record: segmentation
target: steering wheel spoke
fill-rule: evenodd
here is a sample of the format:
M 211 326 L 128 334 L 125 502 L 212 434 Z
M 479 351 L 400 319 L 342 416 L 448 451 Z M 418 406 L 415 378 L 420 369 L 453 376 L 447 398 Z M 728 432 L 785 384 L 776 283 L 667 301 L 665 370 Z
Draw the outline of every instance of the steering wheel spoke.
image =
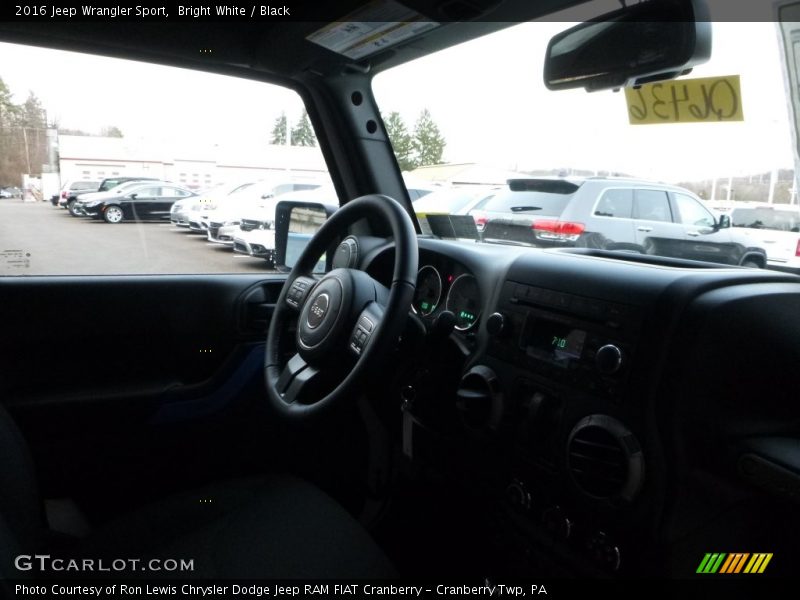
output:
M 285 297 L 285 301 L 287 306 L 294 310 L 300 311 L 311 290 L 317 282 L 314 278 L 306 276 L 300 276 L 294 279 L 289 287 Z
M 297 401 L 308 395 L 309 390 L 315 386 L 320 377 L 319 370 L 306 363 L 299 354 L 295 354 L 286 364 L 279 377 L 276 386 L 278 392 L 282 400 L 287 404 L 292 404 Z
M 371 302 L 361 312 L 352 330 L 348 339 L 348 348 L 354 355 L 359 356 L 364 352 L 373 334 L 382 320 L 384 312 L 384 307 L 377 302 Z

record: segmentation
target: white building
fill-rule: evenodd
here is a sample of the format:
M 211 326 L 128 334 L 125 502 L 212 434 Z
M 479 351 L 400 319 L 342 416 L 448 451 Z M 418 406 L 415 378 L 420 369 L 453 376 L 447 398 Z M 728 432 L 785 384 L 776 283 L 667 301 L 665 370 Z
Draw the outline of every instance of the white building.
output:
M 319 148 L 311 147 L 265 145 L 258 147 L 246 147 L 243 143 L 230 147 L 181 143 L 169 140 L 153 140 L 91 136 L 77 136 L 59 135 L 59 169 L 62 183 L 74 179 L 100 179 L 116 176 L 139 176 L 160 178 L 194 189 L 201 189 L 214 184 L 247 179 L 264 179 L 279 175 L 327 177 L 327 169 Z

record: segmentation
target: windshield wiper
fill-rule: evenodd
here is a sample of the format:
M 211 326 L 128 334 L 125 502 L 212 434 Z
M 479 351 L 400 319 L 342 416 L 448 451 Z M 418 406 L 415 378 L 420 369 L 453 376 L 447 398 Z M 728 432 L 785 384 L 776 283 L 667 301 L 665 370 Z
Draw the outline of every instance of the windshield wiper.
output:
M 542 208 L 543 207 L 533 206 L 514 206 L 509 209 L 513 212 L 517 212 L 532 211 L 541 210 Z

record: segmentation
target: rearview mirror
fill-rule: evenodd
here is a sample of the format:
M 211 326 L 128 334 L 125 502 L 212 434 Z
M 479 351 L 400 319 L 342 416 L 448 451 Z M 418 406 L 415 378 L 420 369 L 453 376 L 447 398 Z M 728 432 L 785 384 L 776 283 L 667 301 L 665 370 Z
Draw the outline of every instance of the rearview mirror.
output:
M 719 217 L 716 229 L 726 229 L 731 227 L 731 220 L 729 214 L 723 214 L 719 216 Z
M 582 87 L 589 91 L 637 85 L 676 77 L 690 72 L 692 67 L 709 60 L 711 49 L 711 29 L 710 18 L 704 0 L 651 0 L 615 11 L 576 26 L 553 37 L 547 47 L 544 70 L 545 85 L 552 90 L 576 88 Z

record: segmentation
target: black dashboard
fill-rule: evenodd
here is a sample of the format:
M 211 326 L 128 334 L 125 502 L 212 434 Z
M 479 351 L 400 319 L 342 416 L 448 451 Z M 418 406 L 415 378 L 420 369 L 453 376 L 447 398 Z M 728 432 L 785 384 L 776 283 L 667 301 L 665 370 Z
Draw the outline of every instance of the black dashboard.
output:
M 758 513 L 797 521 L 792 503 L 800 497 L 800 411 L 791 394 L 792 370 L 800 357 L 800 278 L 766 271 L 729 268 L 591 251 L 542 250 L 420 239 L 420 273 L 414 313 L 430 326 L 445 310 L 455 313 L 457 324 L 448 338 L 454 348 L 450 362 L 407 370 L 397 383 L 405 407 L 400 441 L 407 460 L 441 471 L 485 502 L 492 529 L 504 532 L 502 547 L 573 575 L 692 575 L 704 552 L 726 545 L 784 547 L 786 557 L 800 555 L 799 545 L 780 527 L 770 530 Z M 392 246 L 382 246 L 364 256 L 364 269 L 381 281 L 391 273 Z M 436 386 L 419 373 L 438 373 Z M 789 565 L 776 559 L 773 572 Z

